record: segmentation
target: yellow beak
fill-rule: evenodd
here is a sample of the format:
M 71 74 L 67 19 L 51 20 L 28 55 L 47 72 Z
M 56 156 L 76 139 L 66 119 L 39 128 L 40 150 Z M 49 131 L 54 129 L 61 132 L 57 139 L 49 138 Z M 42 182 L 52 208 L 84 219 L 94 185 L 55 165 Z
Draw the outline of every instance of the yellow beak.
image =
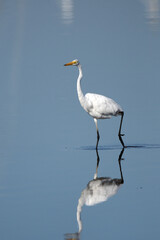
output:
M 64 66 L 67 66 L 75 64 L 74 63 L 74 61 L 64 64 Z

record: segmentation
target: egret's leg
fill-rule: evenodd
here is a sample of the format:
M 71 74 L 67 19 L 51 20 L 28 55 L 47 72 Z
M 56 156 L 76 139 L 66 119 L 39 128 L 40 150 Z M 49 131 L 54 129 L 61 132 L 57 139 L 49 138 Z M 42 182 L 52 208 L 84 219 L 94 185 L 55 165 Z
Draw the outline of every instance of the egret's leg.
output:
M 97 179 L 98 173 L 98 168 L 100 160 L 98 150 L 96 147 L 97 160 L 96 173 L 94 175 L 94 179 Z
M 122 156 L 124 152 L 124 148 L 123 148 L 120 153 L 118 161 L 119 162 L 119 166 L 121 177 L 121 184 L 125 183 L 124 182 L 122 170 L 121 165 L 121 160 L 125 160 L 122 158 Z
M 124 143 L 122 137 L 123 136 L 125 135 L 123 134 L 121 134 L 122 123 L 123 121 L 124 112 L 121 112 L 120 115 L 121 115 L 121 119 L 120 124 L 118 136 L 119 136 L 119 139 L 123 147 L 124 149 L 125 147 Z
M 98 128 L 97 123 L 97 119 L 94 118 L 94 120 L 96 127 L 97 133 L 97 137 L 96 150 L 98 148 L 98 144 L 100 137 Z

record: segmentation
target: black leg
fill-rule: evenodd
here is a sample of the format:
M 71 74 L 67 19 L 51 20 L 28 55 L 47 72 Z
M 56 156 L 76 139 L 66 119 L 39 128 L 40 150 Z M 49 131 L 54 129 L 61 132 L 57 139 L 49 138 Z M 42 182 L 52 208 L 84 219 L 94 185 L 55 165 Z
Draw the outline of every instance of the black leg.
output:
M 98 145 L 100 137 L 99 132 L 97 129 L 97 137 L 96 150 L 98 149 Z
M 99 156 L 98 149 L 96 149 L 97 159 L 97 168 L 98 168 L 100 160 Z
M 120 124 L 118 136 L 119 136 L 119 139 L 124 149 L 126 146 L 124 144 L 122 137 L 123 136 L 125 135 L 123 134 L 121 134 L 121 129 L 123 120 L 124 112 L 121 112 L 120 115 L 121 115 L 121 119 Z
M 118 161 L 119 162 L 119 166 L 121 177 L 121 184 L 125 183 L 124 182 L 122 170 L 121 165 L 121 161 L 123 158 L 122 157 L 124 150 L 124 148 L 123 148 L 120 153 Z
M 94 118 L 94 120 L 96 127 L 97 133 L 97 137 L 96 150 L 98 149 L 98 145 L 100 137 L 97 123 L 97 119 Z
M 98 168 L 100 160 L 98 150 L 96 147 L 97 160 L 96 173 L 94 175 L 94 179 L 97 179 L 98 173 Z

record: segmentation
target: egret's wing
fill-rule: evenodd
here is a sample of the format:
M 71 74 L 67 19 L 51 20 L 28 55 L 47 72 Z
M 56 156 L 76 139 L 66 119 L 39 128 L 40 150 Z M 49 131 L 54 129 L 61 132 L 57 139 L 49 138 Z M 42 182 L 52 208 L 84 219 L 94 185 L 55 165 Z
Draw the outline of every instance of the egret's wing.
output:
M 94 113 L 100 116 L 98 116 L 97 117 L 99 118 L 109 118 L 113 115 L 117 115 L 119 112 L 123 111 L 121 107 L 113 100 L 110 98 L 106 97 L 102 95 L 95 94 L 89 93 L 88 92 L 85 96 L 86 99 L 89 104 L 90 108 L 90 112 Z
M 86 188 L 83 192 L 83 200 L 86 205 L 90 206 L 106 201 L 111 197 L 115 195 L 120 187 L 120 185 L 116 183 L 113 179 L 109 178 L 98 178 L 98 179 L 90 181 Z

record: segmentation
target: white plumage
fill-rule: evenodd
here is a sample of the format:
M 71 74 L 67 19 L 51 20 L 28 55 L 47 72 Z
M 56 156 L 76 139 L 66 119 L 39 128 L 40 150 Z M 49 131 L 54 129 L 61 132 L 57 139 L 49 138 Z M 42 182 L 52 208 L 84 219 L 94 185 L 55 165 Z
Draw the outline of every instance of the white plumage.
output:
M 119 134 L 118 132 L 119 139 L 123 147 L 125 147 L 124 143 L 122 139 L 123 134 L 121 134 L 121 130 L 123 118 L 124 113 L 120 105 L 110 98 L 106 97 L 102 95 L 91 93 L 87 93 L 85 96 L 82 91 L 80 83 L 83 76 L 82 72 L 82 68 L 79 61 L 77 60 L 73 60 L 73 61 L 66 64 L 65 65 L 65 66 L 74 65 L 72 66 L 77 66 L 79 70 L 79 75 L 77 81 L 77 92 L 79 100 L 81 105 L 88 114 L 94 118 L 94 121 L 96 125 L 97 133 L 97 140 L 96 149 L 98 146 L 99 139 L 100 137 L 99 132 L 97 124 L 97 119 L 108 119 L 112 117 L 112 116 L 116 116 L 120 115 L 121 117 L 120 125 L 119 130 Z
M 93 118 L 100 119 L 107 119 L 117 115 L 121 112 L 123 111 L 121 107 L 114 101 L 110 98 L 106 97 L 105 96 L 91 93 L 87 93 L 85 96 L 86 101 L 89 103 L 89 107 L 87 110 L 87 111 Z

